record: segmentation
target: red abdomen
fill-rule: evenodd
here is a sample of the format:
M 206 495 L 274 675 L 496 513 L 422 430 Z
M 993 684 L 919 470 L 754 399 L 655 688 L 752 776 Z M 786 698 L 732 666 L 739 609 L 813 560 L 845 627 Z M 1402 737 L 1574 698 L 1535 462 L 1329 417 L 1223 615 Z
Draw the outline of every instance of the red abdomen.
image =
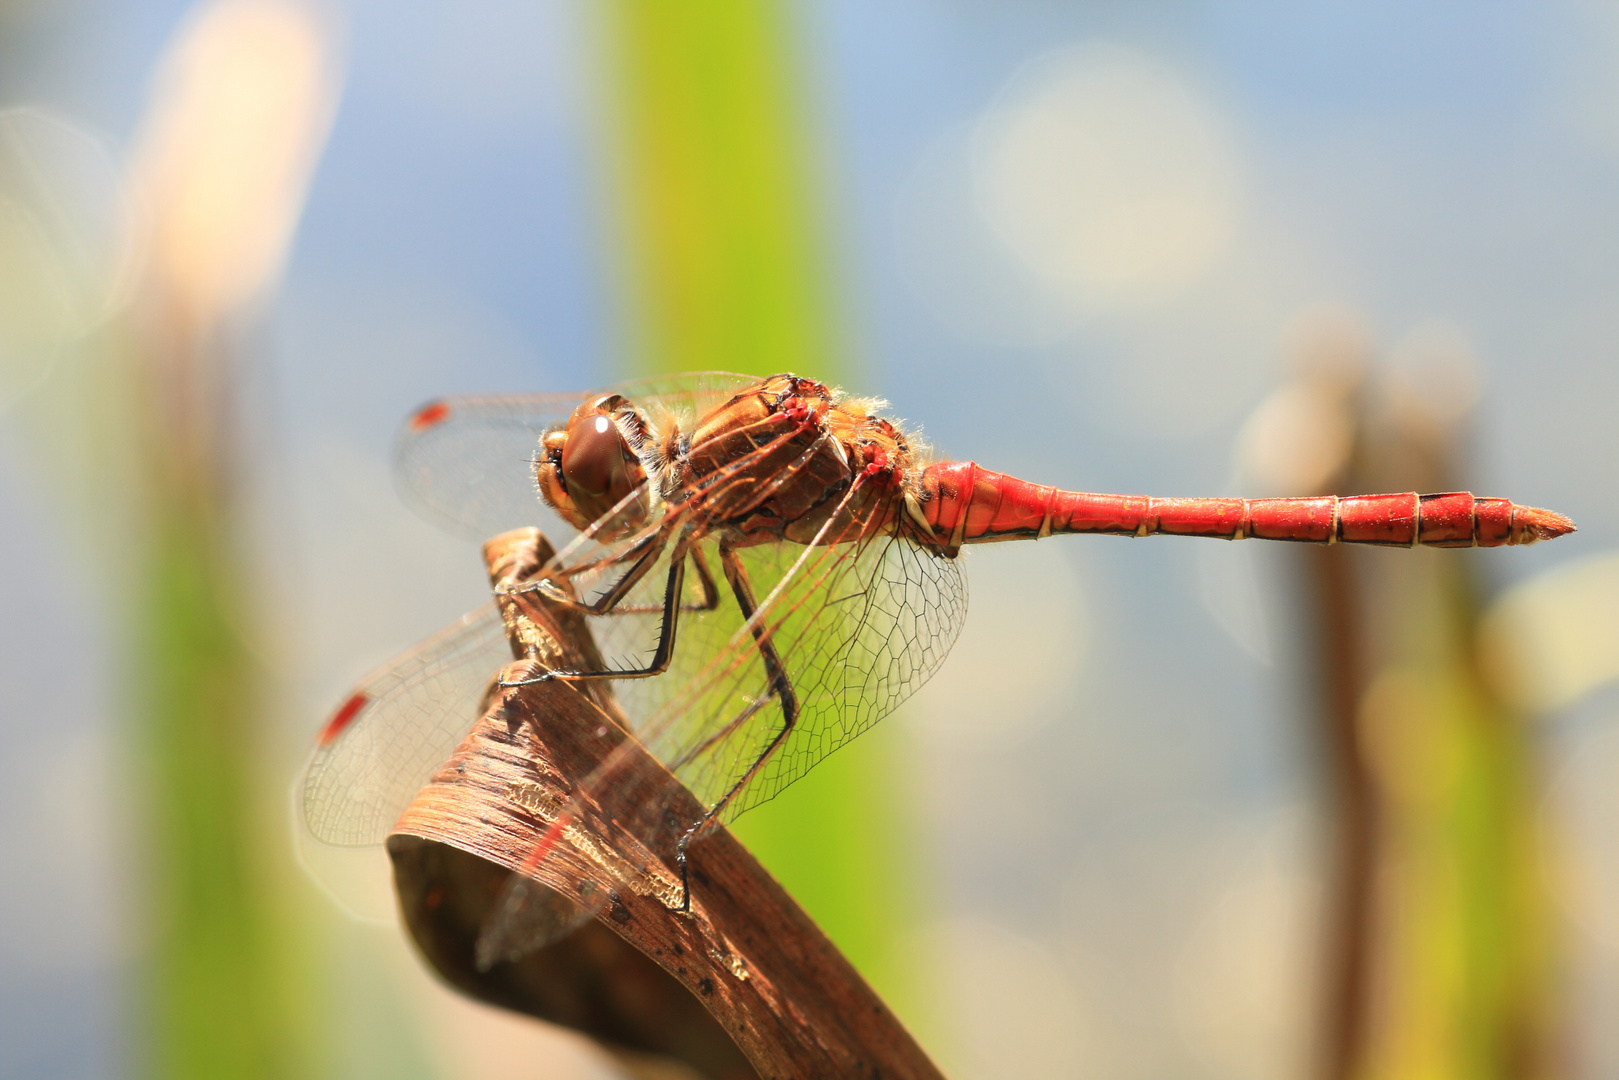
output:
M 1466 492 L 1259 499 L 1213 498 L 1166 498 L 1074 492 L 1033 484 L 962 461 L 931 465 L 922 472 L 922 514 L 936 542 L 952 550 L 962 544 L 1044 536 L 1059 533 L 1103 533 L 1138 536 L 1164 534 L 1395 546 L 1484 547 L 1537 542 L 1574 531 L 1574 524 L 1562 515 L 1496 498 L 1480 498 Z

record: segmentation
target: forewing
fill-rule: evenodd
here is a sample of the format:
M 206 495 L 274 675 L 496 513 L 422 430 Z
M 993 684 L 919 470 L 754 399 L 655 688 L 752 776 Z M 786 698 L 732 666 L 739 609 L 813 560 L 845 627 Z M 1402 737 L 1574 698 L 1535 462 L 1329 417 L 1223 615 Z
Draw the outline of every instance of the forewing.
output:
M 463 396 L 442 398 L 424 405 L 405 423 L 396 446 L 395 475 L 403 497 L 419 514 L 452 532 L 479 541 L 513 528 L 533 524 L 557 539 L 572 531 L 540 500 L 533 476 L 534 460 L 543 434 L 564 424 L 587 393 Z M 750 376 L 711 372 L 630 381 L 594 393 L 619 392 L 644 409 L 655 421 L 667 412 L 689 423 L 758 380 Z
M 632 704 L 636 689 L 621 683 L 617 689 L 631 715 L 654 706 L 641 737 L 704 803 L 715 806 L 740 781 L 747 780 L 720 815 L 726 821 L 771 798 L 829 754 L 888 714 L 928 679 L 954 644 L 966 613 L 966 587 L 960 564 L 900 536 L 886 535 L 817 548 L 773 543 L 738 552 L 760 605 L 756 619 L 778 651 L 800 708 L 795 726 L 750 779 L 747 773 L 786 724 L 780 700 L 771 693 L 766 668 L 754 637 L 728 592 L 719 611 L 699 618 L 677 651 L 676 692 L 665 701 Z
M 476 610 L 361 681 L 328 722 L 302 780 L 302 818 L 309 835 L 330 845 L 355 846 L 380 843 L 414 797 L 474 726 L 489 682 L 512 658 L 504 627 L 493 603 Z

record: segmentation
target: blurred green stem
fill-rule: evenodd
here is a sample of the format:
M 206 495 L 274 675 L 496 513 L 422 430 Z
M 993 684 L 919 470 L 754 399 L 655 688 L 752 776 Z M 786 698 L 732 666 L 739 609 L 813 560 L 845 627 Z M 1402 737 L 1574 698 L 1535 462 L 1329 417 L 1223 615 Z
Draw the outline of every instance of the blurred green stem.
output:
M 730 370 L 763 374 L 792 370 L 829 381 L 835 376 L 821 253 L 814 241 L 818 220 L 810 150 L 787 37 L 789 10 L 773 0 L 726 0 L 693 5 L 621 0 L 608 15 L 618 106 L 625 244 L 642 364 L 655 371 Z
M 286 1033 L 277 1019 L 266 882 L 255 881 L 253 866 L 267 839 L 256 826 L 257 788 L 253 771 L 261 682 L 233 624 L 234 586 L 248 576 L 231 553 L 220 507 L 207 491 L 172 478 L 153 493 L 149 542 L 141 560 L 142 596 L 134 632 L 139 707 L 150 768 L 147 789 L 154 820 L 147 853 L 155 908 L 150 1009 L 150 1075 L 168 1078 L 269 1077 L 291 1075 L 280 1052 Z
M 843 372 L 828 300 L 810 127 L 805 121 L 789 30 L 792 9 L 768 0 L 734 0 L 691 5 L 620 0 L 606 18 L 619 128 L 616 132 L 627 282 L 636 351 L 648 372 L 725 369 L 758 374 L 792 371 L 832 383 Z M 886 726 L 816 768 L 778 799 L 742 818 L 736 831 L 884 995 L 902 999 L 911 992 L 912 966 L 903 961 L 913 879 L 892 777 L 901 769 L 903 731 Z

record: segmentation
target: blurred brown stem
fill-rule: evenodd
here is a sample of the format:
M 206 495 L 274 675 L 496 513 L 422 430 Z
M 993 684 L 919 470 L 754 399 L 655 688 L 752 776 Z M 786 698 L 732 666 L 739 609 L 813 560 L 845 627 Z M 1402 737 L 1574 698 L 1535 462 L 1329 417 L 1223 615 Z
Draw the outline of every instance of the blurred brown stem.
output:
M 1320 1073 L 1324 1080 L 1347 1080 L 1358 1073 L 1365 1032 L 1377 835 L 1374 779 L 1358 736 L 1358 708 L 1366 679 L 1359 641 L 1361 631 L 1354 554 L 1334 545 L 1307 550 L 1308 573 L 1318 609 L 1311 613 L 1318 628 L 1316 668 L 1321 697 L 1319 702 L 1333 826 L 1336 830 L 1325 912 L 1325 966 Z

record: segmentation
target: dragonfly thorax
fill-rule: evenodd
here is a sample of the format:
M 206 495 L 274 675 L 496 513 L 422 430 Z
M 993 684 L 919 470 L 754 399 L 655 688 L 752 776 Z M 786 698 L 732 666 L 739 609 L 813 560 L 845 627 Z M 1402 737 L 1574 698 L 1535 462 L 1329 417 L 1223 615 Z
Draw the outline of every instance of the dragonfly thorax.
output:
M 895 498 L 912 486 L 915 461 L 904 434 L 893 424 L 873 412 L 882 403 L 869 399 L 844 399 L 816 381 L 784 373 L 764 380 L 697 421 L 679 465 L 683 490 L 705 492 L 711 529 L 723 528 L 738 547 L 781 540 L 807 544 L 845 541 L 892 523 Z
M 545 435 L 535 477 L 545 501 L 580 531 L 590 528 L 604 541 L 628 535 L 654 522 L 666 504 L 683 504 L 685 526 L 710 535 L 726 534 L 734 547 L 781 540 L 814 544 L 827 535 L 848 536 L 851 523 L 857 535 L 896 523 L 896 497 L 903 494 L 915 517 L 919 465 L 903 431 L 875 413 L 882 403 L 871 399 L 841 399 L 822 383 L 792 375 L 779 375 L 763 381 L 701 417 L 689 433 L 675 415 L 661 416 L 657 424 L 622 394 L 608 393 L 585 400 L 563 426 Z

